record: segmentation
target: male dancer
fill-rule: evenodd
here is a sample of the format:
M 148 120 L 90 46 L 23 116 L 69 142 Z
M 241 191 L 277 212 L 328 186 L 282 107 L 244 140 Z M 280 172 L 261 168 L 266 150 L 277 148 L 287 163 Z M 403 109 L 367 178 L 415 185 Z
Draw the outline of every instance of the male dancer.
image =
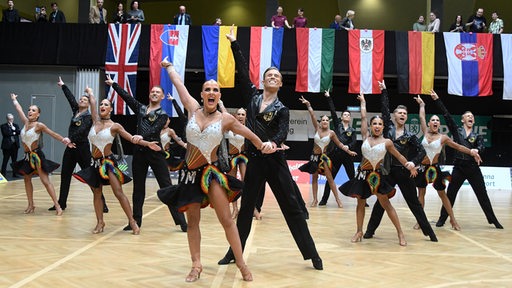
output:
M 323 266 L 308 228 L 307 223 L 297 201 L 294 191 L 293 181 L 282 149 L 271 154 L 262 155 L 250 142 L 246 142 L 247 152 L 249 160 L 247 166 L 244 189 L 241 202 L 241 208 L 237 220 L 237 224 L 243 249 L 251 229 L 253 214 L 258 193 L 264 185 L 268 182 L 278 202 L 290 230 L 305 260 L 311 259 L 315 269 L 322 270 Z M 276 150 L 286 139 L 289 127 L 289 110 L 279 101 L 277 93 L 282 85 L 282 74 L 274 67 L 268 68 L 263 75 L 263 83 L 264 87 L 262 95 L 252 84 L 248 75 L 247 63 L 236 40 L 232 30 L 227 36 L 230 41 L 241 83 L 247 91 L 242 93 L 247 104 L 248 104 L 246 126 L 258 136 L 263 141 L 269 141 Z M 221 265 L 227 264 L 235 260 L 232 250 L 230 248 L 224 258 L 217 263 Z
M 143 212 L 143 206 L 145 198 L 145 185 L 148 168 L 151 167 L 160 188 L 167 187 L 172 185 L 167 165 L 164 154 L 139 145 L 135 145 L 133 153 L 132 167 L 133 177 L 133 192 L 132 196 L 133 206 L 133 216 L 139 227 L 141 227 Z M 160 105 L 165 96 L 163 89 L 159 86 L 152 87 L 149 96 L 149 105 L 144 105 L 131 96 L 116 83 L 107 75 L 107 79 L 105 83 L 113 88 L 117 93 L 137 115 L 137 130 L 136 134 L 143 136 L 143 140 L 160 142 L 160 134 L 166 123 L 169 118 Z M 187 232 L 187 225 L 183 213 L 178 212 L 176 208 L 168 206 L 176 225 L 180 225 L 183 232 Z M 123 230 L 131 230 L 129 223 Z
M 396 125 L 392 123 L 389 107 L 389 102 L 388 93 L 383 80 L 378 84 L 383 93 L 381 97 L 382 103 L 381 111 L 384 122 L 384 137 L 391 139 L 395 147 L 402 155 L 407 156 L 417 167 L 426 154 L 416 135 L 406 130 L 404 125 L 407 119 L 407 108 L 402 105 L 397 106 L 393 114 L 395 119 Z M 410 176 L 409 170 L 401 165 L 397 159 L 388 154 L 386 157 L 384 165 L 389 172 L 387 179 L 389 180 L 391 186 L 398 185 L 406 202 L 417 221 L 424 235 L 429 236 L 431 241 L 438 242 L 437 238 L 431 226 L 428 221 L 417 195 L 415 182 Z M 381 221 L 384 211 L 380 203 L 376 201 L 366 231 L 363 237 L 367 239 L 372 238 Z
M 495 215 L 489 198 L 487 193 L 483 176 L 478 164 L 473 157 L 455 150 L 454 165 L 452 172 L 452 178 L 447 189 L 447 195 L 453 208 L 457 194 L 464 181 L 467 179 L 472 188 L 485 215 L 489 224 L 494 224 L 497 229 L 503 229 L 503 227 L 499 222 Z M 442 102 L 439 98 L 437 94 L 433 93 L 432 98 L 438 107 L 442 112 L 450 131 L 454 131 L 453 138 L 455 142 L 470 149 L 477 149 L 481 154 L 484 149 L 484 144 L 483 137 L 473 132 L 474 116 L 469 110 L 462 115 L 462 120 L 463 126 L 459 128 Z M 440 216 L 436 224 L 437 227 L 442 227 L 449 215 L 443 205 Z
M 333 119 L 334 130 L 341 143 L 348 146 L 350 150 L 354 151 L 357 141 L 355 129 L 350 126 L 351 114 L 348 110 L 342 111 L 341 120 L 337 117 L 335 107 L 332 99 L 330 96 L 329 91 L 325 91 L 325 96 L 329 105 L 332 121 Z M 343 165 L 349 180 L 355 177 L 355 172 L 353 159 L 349 154 L 342 150 L 331 141 L 328 148 L 328 155 L 332 163 L 332 172 L 333 178 L 335 178 L 342 165 Z M 323 197 L 322 198 L 318 205 L 322 206 L 326 205 L 328 199 L 331 194 L 331 187 L 326 180 Z M 336 186 L 332 191 L 337 191 Z
M 88 135 L 92 125 L 92 119 L 89 110 L 89 99 L 87 95 L 81 96 L 78 103 L 73 94 L 60 77 L 57 84 L 62 90 L 70 105 L 73 115 L 68 130 L 68 138 L 75 144 L 75 148 L 66 147 L 63 156 L 61 170 L 61 182 L 58 202 L 63 211 L 66 209 L 72 175 L 77 163 L 83 170 L 91 165 L 91 153 Z M 108 213 L 108 208 L 105 202 L 105 199 L 102 193 L 103 207 L 103 212 Z M 47 210 L 52 211 L 56 209 L 54 205 Z

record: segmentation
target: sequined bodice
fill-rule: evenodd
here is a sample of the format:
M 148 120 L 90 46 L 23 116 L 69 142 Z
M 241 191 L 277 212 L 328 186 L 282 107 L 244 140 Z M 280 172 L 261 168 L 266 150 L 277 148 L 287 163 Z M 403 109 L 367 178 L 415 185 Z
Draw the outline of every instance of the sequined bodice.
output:
M 314 143 L 321 148 L 322 152 L 324 152 L 326 147 L 327 147 L 331 140 L 330 138 L 330 134 L 327 135 L 321 138 L 320 137 L 318 132 L 317 131 L 314 137 Z
M 387 151 L 385 146 L 385 142 L 380 143 L 373 146 L 370 146 L 368 140 L 365 140 L 361 146 L 361 150 L 363 157 L 369 161 L 373 168 L 374 169 L 376 169 L 379 162 L 383 160 L 385 156 Z
M 166 145 L 170 143 L 171 139 L 172 138 L 168 135 L 167 131 L 166 133 L 160 134 L 160 139 L 162 146 L 165 150 Z
M 24 126 L 20 133 L 21 138 L 23 143 L 30 149 L 31 149 L 32 142 L 33 143 L 39 140 L 40 134 L 40 133 L 35 132 L 35 126 L 30 129 L 27 132 L 26 130 L 26 126 Z
M 220 120 L 212 123 L 206 127 L 201 131 L 199 126 L 196 121 L 195 114 L 190 118 L 186 128 L 187 142 L 194 146 L 198 148 L 210 165 L 211 163 L 211 154 L 220 143 L 223 138 L 222 127 L 222 121 Z
M 102 130 L 97 133 L 96 132 L 93 126 L 90 130 L 88 137 L 89 140 L 91 144 L 97 147 L 101 152 L 104 157 L 104 150 L 107 145 L 113 143 L 114 137 L 111 133 L 111 127 L 106 128 Z
M 441 152 L 442 148 L 441 141 L 441 136 L 440 138 L 429 143 L 425 136 L 421 144 L 423 145 L 423 146 L 426 152 L 426 156 L 429 158 L 430 164 L 432 164 L 436 155 L 437 155 Z
M 245 142 L 245 138 L 241 135 L 235 134 L 231 131 L 228 131 L 225 137 L 228 139 L 229 143 L 230 144 L 237 148 L 239 154 L 240 153 L 242 152 L 242 146 L 243 146 Z

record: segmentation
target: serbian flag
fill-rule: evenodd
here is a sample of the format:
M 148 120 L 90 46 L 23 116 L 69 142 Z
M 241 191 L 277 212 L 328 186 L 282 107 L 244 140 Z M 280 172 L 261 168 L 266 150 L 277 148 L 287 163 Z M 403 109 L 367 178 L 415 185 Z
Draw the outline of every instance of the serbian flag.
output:
M 331 88 L 332 83 L 334 56 L 334 49 L 335 29 L 307 28 L 296 28 L 297 60 L 297 73 L 295 90 L 298 92 L 322 92 Z
M 382 81 L 384 76 L 384 30 L 348 30 L 349 54 L 349 93 L 380 94 L 381 92 L 378 85 L 378 81 Z
M 183 107 L 178 94 L 168 75 L 167 71 L 160 67 L 160 62 L 167 57 L 169 61 L 173 64 L 176 71 L 184 82 L 186 62 L 188 41 L 189 29 L 189 25 L 173 25 L 151 24 L 150 57 L 150 87 L 157 85 L 161 86 L 166 94 L 169 93 L 176 99 L 180 107 Z M 177 114 L 173 107 L 172 102 L 166 98 L 161 103 L 162 107 L 167 114 L 172 117 L 177 117 Z
M 202 39 L 204 67 L 206 80 L 216 80 L 221 88 L 225 87 L 229 88 L 234 87 L 235 69 L 235 64 L 233 55 L 231 49 L 231 44 L 225 35 L 230 33 L 231 26 L 202 26 Z M 234 27 L 235 36 L 237 31 L 237 27 Z
M 512 34 L 501 34 L 501 40 L 503 60 L 503 70 L 504 68 L 503 75 L 504 79 L 503 98 L 505 100 L 512 100 L 512 65 L 511 67 L 512 59 Z
M 435 68 L 435 37 L 433 32 L 418 32 L 414 31 L 402 32 L 398 31 L 395 33 L 396 43 L 396 55 L 397 63 L 398 85 L 399 93 L 416 94 L 429 94 L 433 88 Z
M 260 27 L 251 27 L 249 73 L 250 79 L 253 84 L 260 89 L 263 89 L 262 79 L 263 73 L 267 68 L 272 67 L 280 68 L 283 43 L 284 28 Z
M 448 93 L 461 96 L 487 96 L 492 95 L 493 51 L 493 35 L 485 33 L 457 33 L 443 32 L 444 36 L 448 66 Z
M 139 47 L 139 41 L 141 30 L 141 24 L 109 24 L 108 29 L 108 35 L 106 56 L 105 63 L 105 73 L 110 76 L 112 80 L 118 83 L 121 88 L 125 90 L 131 95 L 136 95 L 136 80 L 138 63 Z M 111 101 L 113 108 L 113 113 L 117 115 L 131 115 L 135 113 L 128 107 L 121 97 L 120 98 L 111 86 L 106 85 L 106 98 Z

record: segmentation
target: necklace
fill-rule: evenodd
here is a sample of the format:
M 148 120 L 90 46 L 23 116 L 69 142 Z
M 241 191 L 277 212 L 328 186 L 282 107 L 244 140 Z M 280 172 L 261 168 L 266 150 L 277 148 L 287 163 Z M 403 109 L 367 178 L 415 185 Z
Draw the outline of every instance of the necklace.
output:
M 208 117 L 213 114 L 217 112 L 217 109 L 213 110 L 215 111 L 210 112 L 206 111 L 206 110 L 203 106 L 203 115 L 204 113 L 205 117 Z
M 112 118 L 108 117 L 110 118 L 101 118 L 99 119 L 103 121 L 104 120 L 109 120 Z

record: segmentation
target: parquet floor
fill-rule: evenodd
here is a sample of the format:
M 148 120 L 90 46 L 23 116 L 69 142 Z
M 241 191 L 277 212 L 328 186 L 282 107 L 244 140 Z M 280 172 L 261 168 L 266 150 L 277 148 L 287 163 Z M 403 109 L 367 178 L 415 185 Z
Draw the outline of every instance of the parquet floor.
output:
M 431 242 L 418 231 L 412 229 L 415 222 L 400 193 L 391 201 L 397 210 L 408 242 L 408 247 L 400 247 L 392 224 L 385 215 L 375 238 L 353 244 L 350 240 L 355 231 L 355 200 L 343 197 L 344 209 L 336 208 L 333 196 L 327 206 L 310 208 L 309 226 L 324 264 L 324 271 L 314 270 L 310 261 L 303 260 L 286 226 L 278 205 L 268 189 L 263 209 L 264 215 L 261 221 L 254 220 L 253 230 L 248 241 L 244 256 L 254 276 L 254 282 L 243 282 L 235 265 L 221 266 L 216 265 L 227 249 L 227 241 L 212 209 L 203 209 L 201 226 L 202 232 L 202 262 L 205 269 L 198 282 L 189 285 L 183 281 L 191 266 L 186 234 L 180 231 L 179 226 L 171 225 L 171 218 L 167 209 L 156 197 L 157 185 L 155 179 L 148 179 L 144 218 L 141 235 L 135 236 L 121 230 L 127 222 L 119 204 L 109 189 L 104 192 L 111 212 L 105 215 L 106 224 L 105 233 L 94 235 L 90 232 L 96 223 L 92 205 L 92 193 L 82 184 L 73 179 L 67 210 L 61 218 L 46 210 L 53 204 L 37 177 L 34 181 L 36 207 L 35 214 L 25 215 L 26 198 L 22 179 L 0 185 L 0 287 L 266 287 L 512 287 L 512 208 L 511 191 L 493 190 L 489 192 L 497 216 L 506 229 L 498 230 L 487 224 L 473 192 L 468 187 L 461 190 L 455 206 L 455 212 L 463 231 L 457 232 L 448 227 L 434 228 L 439 239 L 438 243 Z M 432 223 L 437 219 L 441 203 L 434 191 L 428 190 L 425 210 Z M 309 185 L 300 185 L 306 200 L 310 199 Z M 124 185 L 125 193 L 131 198 L 132 183 Z M 51 176 L 54 186 L 59 187 L 59 175 Z M 371 212 L 367 207 L 365 224 Z M 372 205 L 376 198 L 371 198 L 368 203 Z

